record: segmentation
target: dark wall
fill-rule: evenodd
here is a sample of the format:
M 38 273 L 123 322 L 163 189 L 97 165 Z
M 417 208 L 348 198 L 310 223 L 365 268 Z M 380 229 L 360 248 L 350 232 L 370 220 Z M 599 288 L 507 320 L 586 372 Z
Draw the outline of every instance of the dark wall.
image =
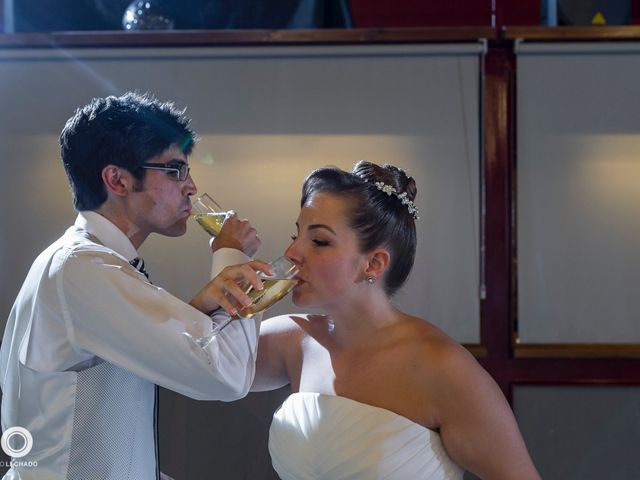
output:
M 338 28 L 351 26 L 350 14 L 347 0 L 150 0 L 157 10 L 174 21 L 174 29 L 276 29 L 299 28 Z M 82 30 L 123 30 L 122 21 L 124 13 L 133 0 L 14 0 L 14 27 L 16 32 L 32 32 Z

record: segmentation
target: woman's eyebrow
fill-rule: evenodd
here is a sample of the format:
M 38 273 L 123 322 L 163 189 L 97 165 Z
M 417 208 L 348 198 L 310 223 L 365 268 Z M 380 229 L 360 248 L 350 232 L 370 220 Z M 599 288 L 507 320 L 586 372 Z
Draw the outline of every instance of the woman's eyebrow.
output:
M 330 226 L 323 224 L 312 224 L 307 227 L 307 230 L 311 230 L 323 228 L 329 230 L 332 234 L 336 235 L 336 233 Z

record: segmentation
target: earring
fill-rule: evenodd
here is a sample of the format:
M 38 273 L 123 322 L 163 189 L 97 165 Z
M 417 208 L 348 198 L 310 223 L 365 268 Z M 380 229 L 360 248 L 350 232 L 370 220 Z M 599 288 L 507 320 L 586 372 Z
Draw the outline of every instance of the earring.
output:
M 369 275 L 366 279 L 367 283 L 370 283 L 368 284 L 372 285 L 376 283 L 376 277 Z

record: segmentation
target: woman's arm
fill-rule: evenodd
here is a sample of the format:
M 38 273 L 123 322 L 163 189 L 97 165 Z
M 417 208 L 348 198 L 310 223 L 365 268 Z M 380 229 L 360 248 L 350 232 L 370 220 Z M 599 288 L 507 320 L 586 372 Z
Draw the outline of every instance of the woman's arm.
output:
M 452 344 L 441 347 L 436 355 L 437 369 L 432 384 L 435 388 L 433 395 L 437 420 L 444 445 L 449 454 L 455 462 L 484 480 L 504 480 L 517 478 L 521 480 L 539 480 L 540 477 L 529 455 L 512 411 L 498 386 L 490 376 L 462 346 Z
M 256 366 L 256 371 L 251 391 L 267 391 L 277 389 L 290 383 L 288 362 L 299 348 L 299 329 L 289 316 L 285 315 L 271 318 L 261 323 Z

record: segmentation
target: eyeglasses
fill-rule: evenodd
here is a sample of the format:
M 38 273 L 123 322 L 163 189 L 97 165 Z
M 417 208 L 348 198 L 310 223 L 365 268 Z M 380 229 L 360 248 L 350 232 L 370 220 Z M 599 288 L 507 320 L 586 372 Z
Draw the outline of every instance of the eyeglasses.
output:
M 185 181 L 190 172 L 190 168 L 188 164 L 180 160 L 176 160 L 168 163 L 145 163 L 140 166 L 140 168 L 146 169 L 166 171 L 167 176 L 173 180 L 178 181 Z

